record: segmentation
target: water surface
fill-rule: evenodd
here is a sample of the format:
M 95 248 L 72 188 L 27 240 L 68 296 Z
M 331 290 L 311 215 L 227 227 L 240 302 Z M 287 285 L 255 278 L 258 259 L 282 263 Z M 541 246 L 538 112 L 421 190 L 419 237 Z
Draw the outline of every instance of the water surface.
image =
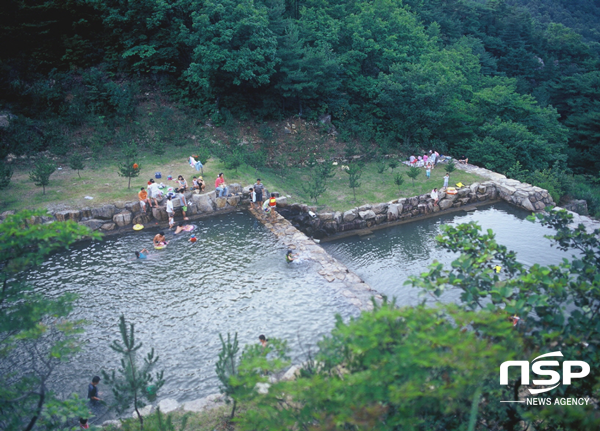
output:
M 144 343 L 143 352 L 153 346 L 160 357 L 159 368 L 164 368 L 167 382 L 159 398 L 174 398 L 181 402 L 198 398 L 219 391 L 214 366 L 220 346 L 218 333 L 238 332 L 240 344 L 255 343 L 259 334 L 289 340 L 294 361 L 302 360 L 301 343 L 313 348 L 318 340 L 332 329 L 336 312 L 345 317 L 358 312 L 313 269 L 310 262 L 286 264 L 284 257 L 285 251 L 272 234 L 246 212 L 221 216 L 194 223 L 198 243 L 189 243 L 190 232 L 176 237 L 165 250 L 152 250 L 149 260 L 135 260 L 134 252 L 151 246 L 151 242 L 158 229 L 146 229 L 101 241 L 78 244 L 69 251 L 53 255 L 39 268 L 27 275 L 28 282 L 51 295 L 72 291 L 80 296 L 73 317 L 89 321 L 84 335 L 87 345 L 69 364 L 55 375 L 53 387 L 63 394 L 76 392 L 85 397 L 88 383 L 93 375 L 118 367 L 118 357 L 108 346 L 118 336 L 118 319 L 121 314 L 134 323 L 138 339 Z M 100 389 L 106 396 L 110 390 L 100 382 Z
M 412 275 L 417 275 L 427 270 L 427 266 L 435 260 L 444 263 L 447 268 L 457 255 L 443 250 L 435 243 L 435 236 L 441 232 L 440 227 L 444 224 L 454 225 L 475 221 L 482 227 L 484 232 L 488 229 L 492 229 L 496 235 L 497 242 L 516 252 L 519 261 L 527 265 L 537 263 L 545 265 L 558 263 L 565 257 L 569 258 L 573 253 L 558 251 L 544 235 L 550 235 L 554 231 L 535 223 L 530 222 L 525 219 L 530 213 L 503 202 L 481 207 L 473 211 L 452 213 L 377 230 L 366 236 L 354 236 L 322 243 L 325 249 L 382 294 L 396 298 L 399 305 L 418 304 L 420 290 L 402 284 Z M 455 300 L 458 295 L 447 294 L 445 300 Z

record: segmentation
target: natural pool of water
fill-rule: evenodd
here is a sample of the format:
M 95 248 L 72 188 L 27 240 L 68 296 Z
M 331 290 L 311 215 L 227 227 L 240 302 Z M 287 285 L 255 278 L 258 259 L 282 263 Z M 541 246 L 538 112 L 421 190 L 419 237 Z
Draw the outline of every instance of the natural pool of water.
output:
M 375 231 L 369 235 L 348 237 L 321 243 L 326 251 L 343 263 L 376 290 L 390 298 L 395 297 L 399 305 L 413 305 L 418 303 L 420 290 L 404 285 L 409 276 L 423 273 L 434 260 L 444 263 L 447 268 L 457 255 L 441 249 L 435 242 L 435 236 L 439 234 L 441 225 L 446 224 L 455 225 L 472 221 L 477 221 L 484 231 L 491 229 L 495 232 L 497 242 L 516 252 L 519 262 L 528 265 L 536 263 L 544 265 L 559 263 L 564 258 L 570 258 L 573 253 L 561 251 L 551 246 L 552 242 L 544 237 L 554 232 L 536 223 L 529 222 L 525 218 L 531 213 L 502 202 L 486 206 L 478 207 L 475 211 L 451 213 Z M 457 300 L 458 294 L 447 293 L 442 299 L 449 301 Z
M 133 252 L 150 247 L 157 228 L 75 245 L 70 250 L 53 255 L 39 268 L 27 275 L 26 280 L 51 296 L 70 291 L 79 295 L 73 318 L 83 318 L 89 322 L 84 335 L 86 346 L 70 363 L 54 375 L 53 388 L 64 394 L 75 392 L 85 397 L 90 378 L 104 370 L 116 369 L 119 363 L 117 355 L 108 347 L 118 336 L 118 318 L 122 314 L 135 325 L 138 340 L 144 343 L 144 354 L 153 346 L 160 357 L 158 369 L 165 369 L 166 384 L 159 394 L 160 398 L 174 398 L 181 402 L 199 398 L 218 391 L 218 384 L 214 368 L 220 346 L 218 333 L 238 332 L 240 344 L 256 343 L 259 334 L 288 340 L 296 363 L 302 359 L 303 348 L 314 347 L 317 341 L 332 329 L 336 312 L 346 318 L 358 312 L 312 268 L 310 262 L 287 264 L 284 258 L 285 251 L 272 234 L 247 213 L 236 213 L 195 222 L 198 242 L 188 243 L 189 233 L 176 237 L 165 250 L 152 251 L 149 260 L 136 260 Z M 100 382 L 100 390 L 108 397 L 110 390 Z

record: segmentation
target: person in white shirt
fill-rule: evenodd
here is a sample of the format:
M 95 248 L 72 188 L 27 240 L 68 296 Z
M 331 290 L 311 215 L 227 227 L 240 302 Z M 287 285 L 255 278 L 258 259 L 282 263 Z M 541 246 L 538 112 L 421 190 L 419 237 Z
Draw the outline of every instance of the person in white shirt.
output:
M 160 192 L 158 185 L 155 183 L 153 179 L 151 179 L 149 184 L 147 188 L 148 196 L 151 205 L 153 199 L 154 203 L 154 207 L 158 207 L 157 198 L 159 196 Z
M 434 205 L 438 205 L 439 196 L 437 190 L 437 188 L 434 188 L 430 194 L 430 196 L 434 201 Z

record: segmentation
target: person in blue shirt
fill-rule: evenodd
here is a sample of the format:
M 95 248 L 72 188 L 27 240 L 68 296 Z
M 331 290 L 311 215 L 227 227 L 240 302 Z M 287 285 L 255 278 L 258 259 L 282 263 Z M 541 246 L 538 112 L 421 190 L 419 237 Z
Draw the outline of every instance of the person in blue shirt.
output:
M 98 388 L 97 386 L 100 381 L 100 377 L 98 376 L 94 376 L 91 383 L 88 386 L 88 393 L 87 397 L 93 405 L 96 405 L 101 400 L 99 397 Z
M 149 253 L 147 249 L 143 248 L 140 252 L 135 252 L 137 258 L 140 259 L 146 259 Z

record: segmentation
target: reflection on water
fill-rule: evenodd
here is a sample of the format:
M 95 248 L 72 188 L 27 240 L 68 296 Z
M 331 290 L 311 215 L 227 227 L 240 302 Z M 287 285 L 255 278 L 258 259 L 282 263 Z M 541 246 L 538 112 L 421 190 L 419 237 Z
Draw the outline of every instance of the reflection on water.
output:
M 214 363 L 220 348 L 219 333 L 239 332 L 240 345 L 256 342 L 259 334 L 287 339 L 292 347 L 294 359 L 301 360 L 298 334 L 303 345 L 310 347 L 333 327 L 335 312 L 347 317 L 356 311 L 310 267 L 310 262 L 286 264 L 284 257 L 285 251 L 272 235 L 247 214 L 232 214 L 197 222 L 194 234 L 199 238 L 196 243 L 189 243 L 190 233 L 183 233 L 174 238 L 165 250 L 151 251 L 149 260 L 136 260 L 134 252 L 150 246 L 157 229 L 148 229 L 99 242 L 76 245 L 70 251 L 53 255 L 38 269 L 28 274 L 27 281 L 52 296 L 71 291 L 80 295 L 73 318 L 84 318 L 89 322 L 84 335 L 87 345 L 55 378 L 54 385 L 62 393 L 76 392 L 85 397 L 87 384 L 93 375 L 117 367 L 118 357 L 107 347 L 118 335 L 118 317 L 122 313 L 135 325 L 138 339 L 144 342 L 144 352 L 153 346 L 160 357 L 159 368 L 164 368 L 167 382 L 160 395 L 182 401 L 195 399 L 217 391 Z M 106 395 L 110 390 L 100 382 L 100 390 Z
M 552 242 L 543 236 L 554 233 L 549 229 L 525 220 L 529 213 L 504 203 L 499 203 L 489 206 L 481 207 L 474 211 L 449 214 L 375 231 L 372 235 L 360 237 L 354 236 L 321 244 L 331 254 L 366 281 L 372 288 L 390 297 L 396 297 L 398 305 L 415 304 L 419 302 L 419 290 L 402 285 L 412 275 L 417 275 L 425 271 L 430 263 L 436 260 L 448 265 L 457 255 L 445 251 L 436 245 L 435 236 L 439 233 L 441 224 L 457 224 L 475 221 L 485 230 L 491 229 L 495 232 L 497 242 L 515 251 L 520 262 L 529 265 L 536 263 L 545 265 L 558 263 L 565 257 L 571 257 L 571 252 L 563 252 L 551 246 Z M 447 296 L 445 300 L 454 300 L 453 296 Z

